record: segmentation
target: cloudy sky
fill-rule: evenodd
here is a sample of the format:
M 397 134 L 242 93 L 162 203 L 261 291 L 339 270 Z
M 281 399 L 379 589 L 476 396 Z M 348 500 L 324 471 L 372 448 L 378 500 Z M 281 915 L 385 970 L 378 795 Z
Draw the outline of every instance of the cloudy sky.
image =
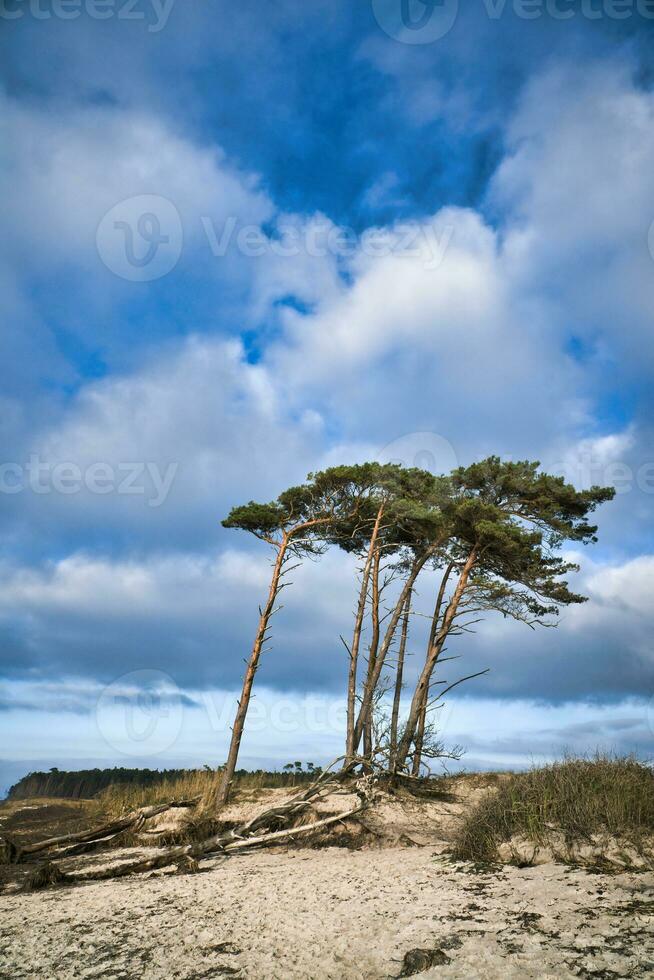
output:
M 123 764 L 216 764 L 223 761 L 234 697 L 268 575 L 265 547 L 219 525 L 232 505 L 252 498 L 267 499 L 322 465 L 379 457 L 442 470 L 496 453 L 507 459 L 535 458 L 581 488 L 597 482 L 616 485 L 617 498 L 599 513 L 600 543 L 578 555 L 587 605 L 566 612 L 558 629 L 539 633 L 492 620 L 457 645 L 465 673 L 489 665 L 492 671 L 442 710 L 444 736 L 468 747 L 467 766 L 517 766 L 564 751 L 606 747 L 654 755 L 654 685 L 652 376 L 654 372 L 654 3 L 593 0 L 539 3 L 400 0 L 240 0 L 112 0 L 6 0 L 2 7 L 0 104 L 4 230 L 0 245 L 0 790 L 30 768 Z M 345 659 L 338 636 L 351 625 L 354 579 L 348 560 L 332 554 L 297 571 L 259 676 L 259 698 L 243 747 L 243 764 L 277 765 L 296 758 L 324 761 L 341 749 Z M 423 653 L 417 629 L 411 670 Z

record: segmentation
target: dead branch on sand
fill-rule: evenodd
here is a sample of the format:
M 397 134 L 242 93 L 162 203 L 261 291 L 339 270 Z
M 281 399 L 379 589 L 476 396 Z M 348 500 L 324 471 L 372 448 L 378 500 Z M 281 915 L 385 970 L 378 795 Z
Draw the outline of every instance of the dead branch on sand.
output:
M 354 784 L 347 790 L 358 797 L 358 804 L 346 810 L 300 826 L 295 826 L 294 822 L 312 803 L 342 787 L 343 779 L 350 774 L 351 765 L 336 772 L 330 772 L 330 766 L 307 788 L 287 801 L 261 812 L 235 828 L 214 834 L 200 841 L 162 849 L 160 853 L 141 859 L 120 864 L 77 872 L 65 872 L 51 859 L 36 869 L 25 885 L 28 890 L 40 889 L 49 885 L 112 879 L 151 871 L 176 865 L 180 871 L 198 871 L 198 859 L 214 854 L 228 854 L 248 848 L 278 843 L 315 832 L 356 816 L 368 807 L 373 798 L 376 779 L 370 774 L 355 779 Z M 100 845 L 126 830 L 140 827 L 146 819 L 170 808 L 171 803 L 146 808 L 109 826 L 115 828 L 118 823 L 122 828 L 108 837 L 106 826 L 103 837 L 98 837 L 98 831 L 50 839 L 31 846 L 30 854 L 45 850 L 56 844 L 75 841 L 73 847 L 54 856 L 61 857 L 72 853 L 77 846 Z
M 119 819 L 92 830 L 68 834 L 46 839 L 35 843 L 20 846 L 7 838 L 0 838 L 0 860 L 4 863 L 19 863 L 27 856 L 47 850 L 58 850 L 58 858 L 66 854 L 81 853 L 95 845 L 107 843 L 127 831 L 138 831 L 145 821 L 172 808 L 192 808 L 199 802 L 199 798 L 191 800 L 172 801 L 140 808 Z M 64 848 L 68 844 L 73 847 Z M 59 850 L 63 847 L 64 851 Z

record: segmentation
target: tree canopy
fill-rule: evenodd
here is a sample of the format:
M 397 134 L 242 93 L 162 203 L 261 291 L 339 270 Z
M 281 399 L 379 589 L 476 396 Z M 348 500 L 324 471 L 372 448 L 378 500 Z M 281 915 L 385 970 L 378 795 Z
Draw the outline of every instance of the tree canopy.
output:
M 561 606 L 584 602 L 586 597 L 571 590 L 568 579 L 579 567 L 559 553 L 565 541 L 585 545 L 597 541 L 597 526 L 589 520 L 598 505 L 613 498 L 614 488 L 598 486 L 579 491 L 560 477 L 541 472 L 538 461 L 507 462 L 494 455 L 445 475 L 434 475 L 422 469 L 377 462 L 332 467 L 308 475 L 306 483 L 286 489 L 271 503 L 250 503 L 233 508 L 223 525 L 248 531 L 277 549 L 267 604 L 260 610 L 260 621 L 245 679 L 223 783 L 223 798 L 233 771 L 253 680 L 289 556 L 319 555 L 333 546 L 358 557 L 359 585 L 351 642 L 342 639 L 349 657 L 346 758 L 356 761 L 363 736 L 365 758 L 371 765 L 375 752 L 372 733 L 375 709 L 385 690 L 383 677 L 402 622 L 391 732 L 385 742 L 393 747 L 393 768 L 420 770 L 434 675 L 447 641 L 477 623 L 479 616 L 492 611 L 534 626 L 553 624 Z M 424 567 L 438 572 L 428 645 L 401 734 L 397 728 L 403 680 L 402 672 L 416 582 Z M 365 675 L 361 682 L 357 674 L 366 624 L 370 626 Z M 397 585 L 389 603 L 386 599 L 388 583 Z

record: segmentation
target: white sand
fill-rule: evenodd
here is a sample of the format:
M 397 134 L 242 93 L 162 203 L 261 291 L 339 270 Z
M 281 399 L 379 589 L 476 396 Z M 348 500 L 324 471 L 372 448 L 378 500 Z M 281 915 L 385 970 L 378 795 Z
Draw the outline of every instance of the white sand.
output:
M 447 840 L 466 811 L 492 787 L 487 779 L 469 774 L 451 782 L 449 798 L 427 801 L 383 797 L 363 817 L 368 830 L 360 839 L 378 845 L 354 851 L 333 847 L 322 849 L 271 849 L 202 862 L 202 874 L 142 876 L 66 887 L 44 892 L 0 895 L 0 977 L 63 980 L 82 977 L 199 980 L 233 975 L 254 980 L 346 980 L 397 977 L 405 954 L 413 948 L 442 949 L 449 960 L 418 975 L 425 978 L 592 978 L 596 980 L 646 977 L 654 973 L 654 873 L 646 872 L 605 875 L 551 863 L 523 869 L 507 866 L 496 872 L 450 863 Z M 232 816 L 242 820 L 287 794 L 274 791 L 235 804 Z M 355 798 L 340 795 L 319 803 L 319 814 L 346 810 Z M 109 860 L 135 857 L 134 850 L 110 853 Z M 82 865 L 105 863 L 108 856 L 85 857 Z
M 205 863 L 205 874 L 135 878 L 65 888 L 59 891 L 0 896 L 0 976 L 63 980 L 75 977 L 132 978 L 205 978 L 236 975 L 255 980 L 381 978 L 399 975 L 404 952 L 415 947 L 431 948 L 443 945 L 450 962 L 421 973 L 420 977 L 494 978 L 645 977 L 654 969 L 654 877 L 649 873 L 608 876 L 552 865 L 526 869 L 506 868 L 498 873 L 479 873 L 466 866 L 454 866 L 428 846 L 352 851 L 337 848 L 253 853 Z

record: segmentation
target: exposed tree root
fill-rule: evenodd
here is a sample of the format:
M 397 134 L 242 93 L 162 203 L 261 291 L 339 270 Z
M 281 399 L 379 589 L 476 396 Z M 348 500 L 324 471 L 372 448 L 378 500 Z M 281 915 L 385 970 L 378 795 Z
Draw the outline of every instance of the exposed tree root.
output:
M 16 863 L 20 860 L 21 854 L 21 849 L 17 844 L 8 838 L 0 837 L 0 864 L 7 864 Z
M 29 877 L 23 888 L 28 891 L 36 890 L 40 890 L 52 885 L 63 884 L 68 882 L 69 876 L 60 870 L 58 866 L 51 862 L 45 862 L 36 869 Z

